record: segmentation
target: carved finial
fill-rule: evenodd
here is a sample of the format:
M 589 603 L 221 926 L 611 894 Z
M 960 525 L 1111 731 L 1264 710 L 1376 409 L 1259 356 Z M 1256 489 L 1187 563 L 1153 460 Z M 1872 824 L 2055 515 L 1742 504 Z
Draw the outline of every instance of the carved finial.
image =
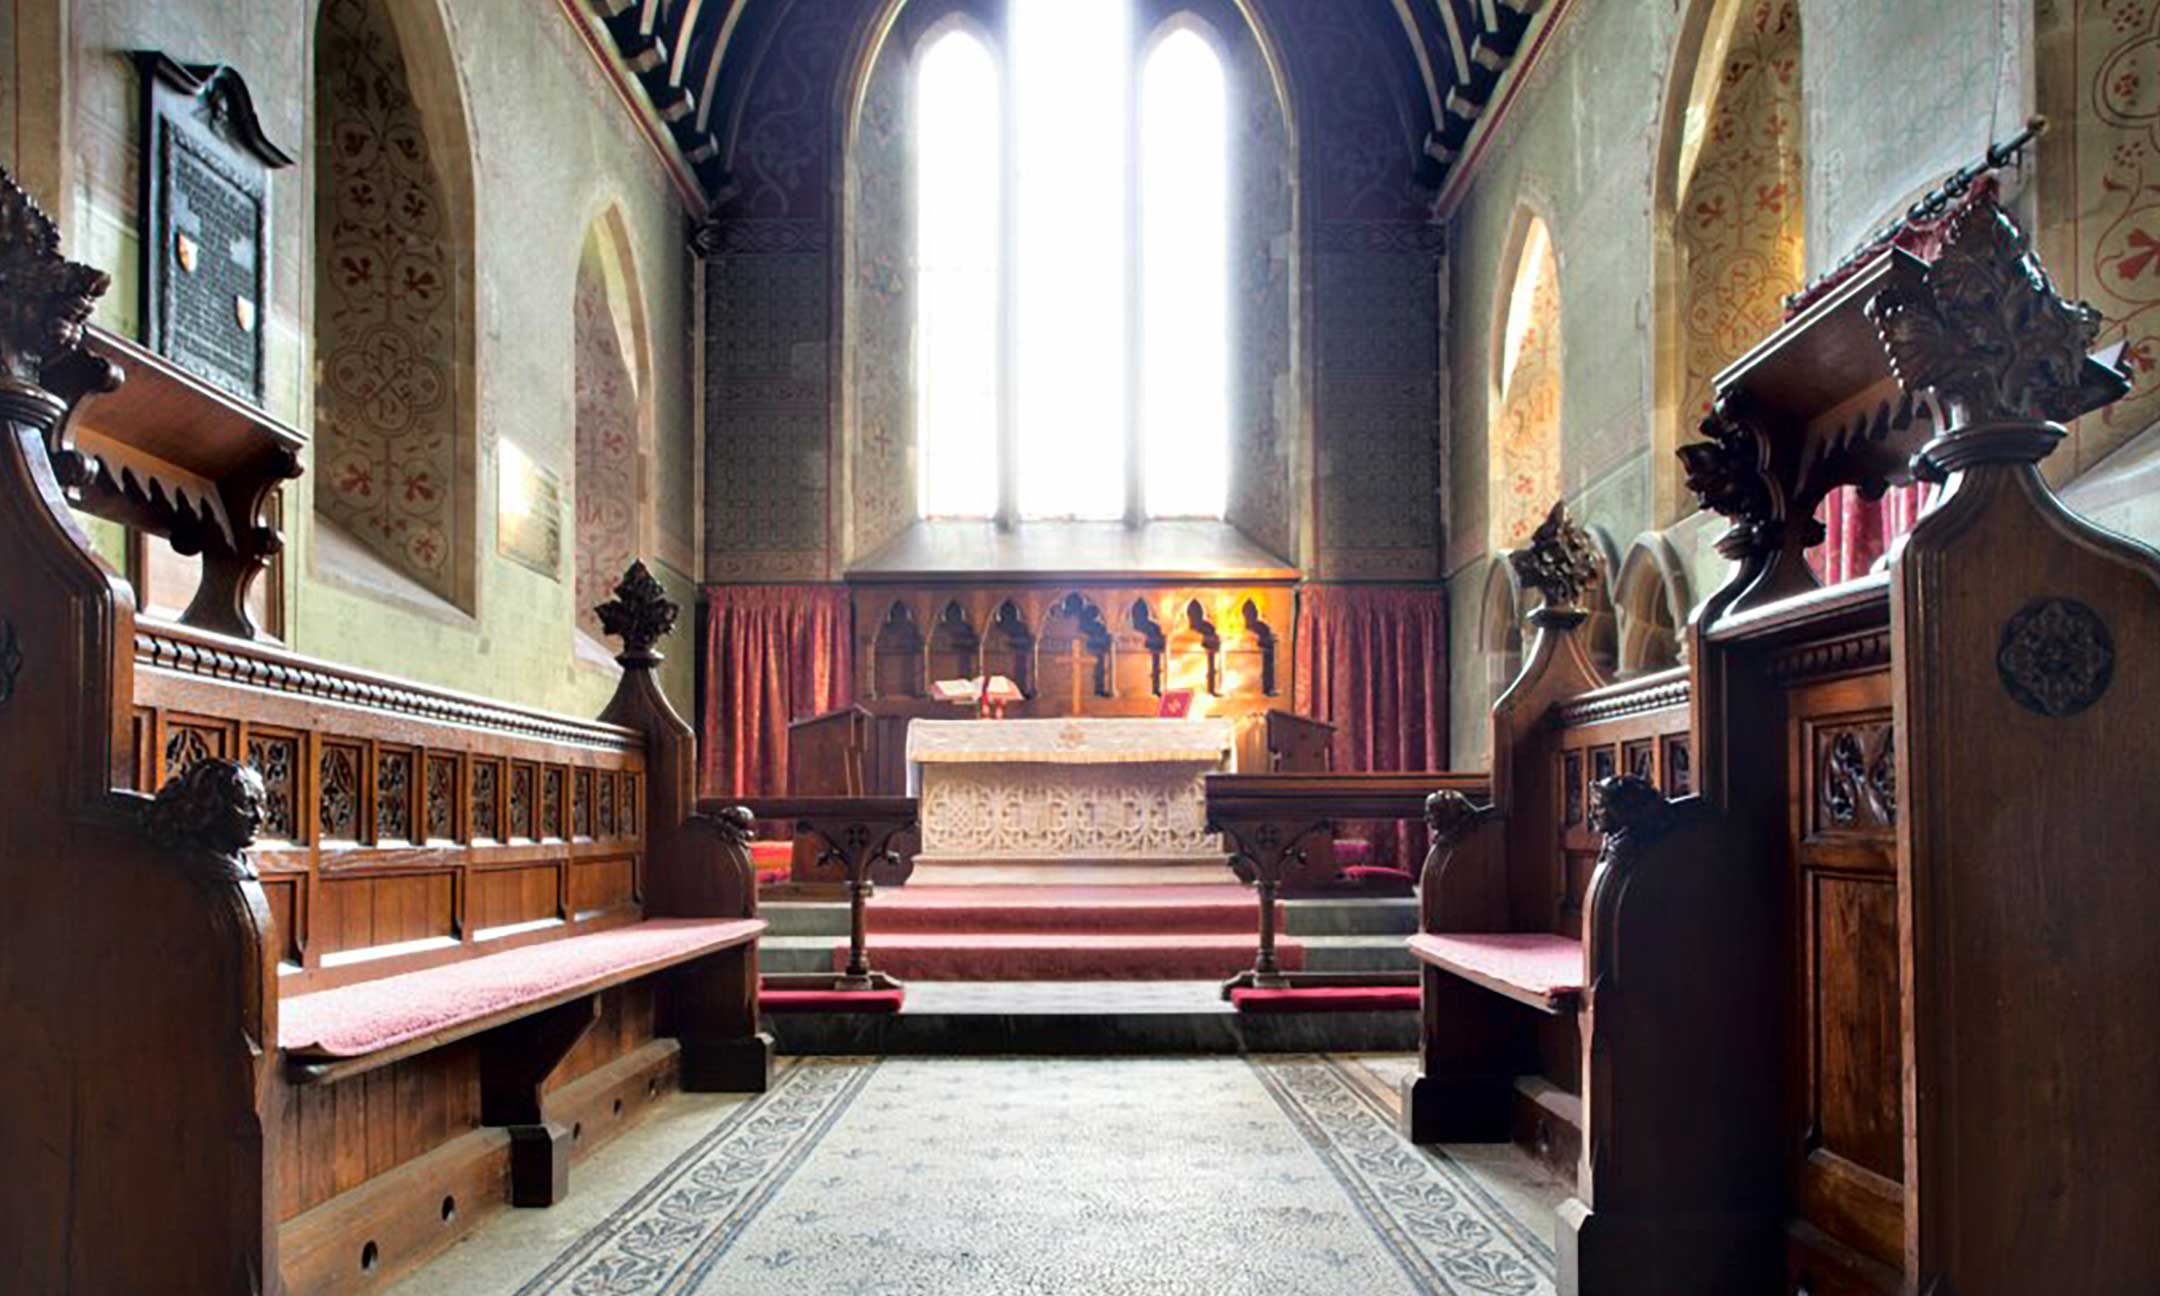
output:
M 1568 516 L 1564 501 L 1556 502 L 1532 536 L 1529 546 L 1508 555 L 1519 581 L 1540 591 L 1546 607 L 1569 608 L 1578 606 L 1581 593 L 1598 577 L 1597 553 L 1587 533 Z
M 1887 287 L 1866 306 L 1898 380 L 1909 393 L 1933 392 L 1949 408 L 1952 427 L 2016 420 L 2064 421 L 2121 395 L 2127 379 L 2087 359 L 2103 319 L 2093 307 L 2060 297 L 2017 223 L 1990 198 L 1972 203 L 1956 217 L 1943 251 L 1916 285 Z
M 5 168 L 0 168 L 0 313 L 0 379 L 40 387 L 45 367 L 74 355 L 82 348 L 85 327 L 97 300 L 110 286 L 110 276 L 95 268 L 66 260 L 61 253 L 58 229 Z
M 1648 780 L 1634 775 L 1620 775 L 1597 779 L 1591 788 L 1590 827 L 1606 836 L 1608 845 L 1655 835 L 1669 819 L 1670 804 Z
M 1444 789 L 1430 795 L 1424 803 L 1424 819 L 1435 845 L 1449 848 L 1461 842 L 1477 824 L 1496 813 L 1491 807 L 1480 807 L 1459 791 Z
M 221 856 L 236 857 L 254 841 L 265 811 L 265 788 L 254 768 L 227 760 L 212 758 L 195 761 L 169 780 L 145 810 L 145 828 L 154 840 L 171 848 L 203 850 Z
M 733 845 L 746 845 L 751 839 L 754 826 L 754 817 L 747 807 L 738 805 L 721 808 L 701 816 L 726 843 Z
M 622 638 L 624 649 L 617 659 L 625 665 L 649 666 L 661 659 L 652 647 L 670 632 L 680 611 L 642 561 L 634 561 L 614 590 L 615 598 L 593 609 L 600 619 L 604 632 Z

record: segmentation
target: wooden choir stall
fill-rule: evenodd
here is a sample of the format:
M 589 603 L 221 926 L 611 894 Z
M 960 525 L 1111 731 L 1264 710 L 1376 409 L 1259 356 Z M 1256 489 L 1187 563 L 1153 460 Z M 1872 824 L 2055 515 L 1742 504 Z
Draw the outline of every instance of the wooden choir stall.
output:
M 0 551 L 0 728 L 8 737 L 0 763 L 0 1162 L 0 1245 L 10 1290 L 79 1293 L 319 1293 L 373 1289 L 454 1241 L 497 1207 L 561 1198 L 573 1163 L 671 1089 L 762 1091 L 771 1055 L 756 1018 L 758 920 L 742 814 L 696 815 L 694 737 L 657 688 L 653 670 L 677 609 L 637 564 L 600 614 L 623 643 L 621 685 L 597 721 L 554 716 L 306 658 L 253 635 L 248 599 L 281 547 L 266 516 L 276 483 L 297 475 L 299 434 L 225 400 L 151 355 L 87 340 L 83 324 L 108 277 L 62 258 L 54 225 L 0 171 Z M 94 553 L 75 509 L 201 557 L 200 592 L 177 623 L 138 616 L 132 588 Z
M 2144 1292 L 2160 1268 L 2160 1093 L 2149 1082 L 2160 1003 L 2160 948 L 2148 930 L 2160 903 L 2160 804 L 2143 786 L 2160 745 L 2160 555 L 2087 523 L 2061 504 L 2039 470 L 2069 420 L 2120 397 L 2126 374 L 2090 356 L 2098 315 L 2058 296 L 2011 218 L 1985 196 L 1961 211 L 1937 260 L 1886 250 L 1722 373 L 1702 442 L 1682 448 L 1692 489 L 1731 525 L 1719 544 L 1736 571 L 1693 619 L 1686 676 L 1591 688 L 1549 594 L 1529 664 L 1495 711 L 1494 807 L 1442 807 L 1417 950 L 1427 966 L 1426 1055 L 1406 1108 L 1419 1138 L 1503 1134 L 1503 1080 L 1532 1060 L 1547 1083 L 1573 1075 L 1582 1151 L 1560 1230 L 1561 1290 L 1578 1294 L 1783 1291 L 1823 1296 Z M 1821 590 L 1802 557 L 1822 536 L 1815 509 L 1841 485 L 1873 491 L 1918 477 L 1940 493 L 1877 575 Z M 1578 785 L 1571 734 L 1631 709 L 1645 739 L 1690 752 L 1692 797 L 1670 763 L 1640 778 L 1621 730 L 1599 736 Z M 1577 815 L 1606 829 L 1577 920 L 1569 911 Z M 1461 941 L 1503 917 L 1534 939 L 1494 946 L 1483 963 Z M 1539 1014 L 1535 1023 L 1501 1017 L 1496 998 Z M 1551 713 L 1544 727 L 1516 723 L 1524 707 Z

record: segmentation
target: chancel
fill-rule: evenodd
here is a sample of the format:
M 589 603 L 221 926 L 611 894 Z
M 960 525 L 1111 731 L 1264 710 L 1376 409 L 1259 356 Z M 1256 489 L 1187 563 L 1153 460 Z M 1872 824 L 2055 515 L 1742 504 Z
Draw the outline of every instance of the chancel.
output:
M 2160 1291 L 2160 869 L 2160 203 L 2160 4 L 2140 0 L 309 0 L 0 0 L 0 1252 L 0 1291 L 28 1296 L 648 1296 L 1234 1292 L 1508 1296 L 2141 1296 Z

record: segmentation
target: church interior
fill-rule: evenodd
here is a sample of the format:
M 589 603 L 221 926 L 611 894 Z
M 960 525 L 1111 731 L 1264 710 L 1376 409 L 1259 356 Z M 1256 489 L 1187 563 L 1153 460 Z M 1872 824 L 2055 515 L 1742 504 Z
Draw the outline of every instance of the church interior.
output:
M 0 0 L 0 1200 L 0 1290 L 32 1296 L 1435 1293 L 1463 1296 L 2147 1296 L 2160 1290 L 2160 797 L 2160 39 L 2157 0 Z

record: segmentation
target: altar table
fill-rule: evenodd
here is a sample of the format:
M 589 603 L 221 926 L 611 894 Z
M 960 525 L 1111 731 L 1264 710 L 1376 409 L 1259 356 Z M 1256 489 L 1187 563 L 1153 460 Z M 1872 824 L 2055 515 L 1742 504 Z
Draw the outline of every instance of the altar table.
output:
M 1025 860 L 1210 861 L 1219 865 L 1225 856 L 1218 837 L 1205 832 L 1204 775 L 1228 768 L 1234 748 L 1233 724 L 1222 719 L 1078 718 L 1027 720 L 912 721 L 907 744 L 909 791 L 920 798 L 922 852 L 917 862 Z

